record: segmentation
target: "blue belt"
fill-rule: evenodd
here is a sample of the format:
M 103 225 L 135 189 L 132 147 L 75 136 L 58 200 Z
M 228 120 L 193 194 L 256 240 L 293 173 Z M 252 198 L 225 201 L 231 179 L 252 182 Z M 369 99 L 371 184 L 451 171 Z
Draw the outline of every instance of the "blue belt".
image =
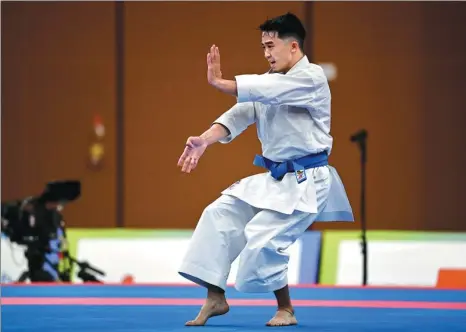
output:
M 256 155 L 253 164 L 256 166 L 262 167 L 267 169 L 271 172 L 271 176 L 277 180 L 281 181 L 286 173 L 294 172 L 296 176 L 297 182 L 300 183 L 307 180 L 305 170 L 307 169 L 319 167 L 328 165 L 328 155 L 326 150 L 322 152 L 317 154 L 313 154 L 309 155 L 299 158 L 282 162 L 275 162 L 269 159 L 259 155 Z

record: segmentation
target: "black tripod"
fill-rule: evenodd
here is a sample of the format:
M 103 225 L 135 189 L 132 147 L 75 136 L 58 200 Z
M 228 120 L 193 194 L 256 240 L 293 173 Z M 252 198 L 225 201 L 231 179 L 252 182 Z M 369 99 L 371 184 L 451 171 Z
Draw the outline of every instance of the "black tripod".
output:
M 25 254 L 28 264 L 28 269 L 21 274 L 17 281 L 18 282 L 24 282 L 29 279 L 32 282 L 54 282 L 56 281 L 53 275 L 43 269 L 44 263 L 47 262 L 52 268 L 56 269 L 52 263 L 46 258 L 45 250 L 42 250 L 38 247 L 32 245 L 27 247 Z
M 28 262 L 28 270 L 22 273 L 16 282 L 24 282 L 29 279 L 32 282 L 71 282 L 71 273 L 74 263 L 79 267 L 79 271 L 76 276 L 85 282 L 97 282 L 101 283 L 92 272 L 101 276 L 105 276 L 104 272 L 92 266 L 86 262 L 80 262 L 71 256 L 68 251 L 62 252 L 63 258 L 67 263 L 67 268 L 63 271 L 59 271 L 57 264 L 53 264 L 46 256 L 46 250 L 41 250 L 37 247 L 32 246 L 28 246 L 25 255 Z M 52 274 L 44 269 L 44 263 L 47 262 L 52 269 L 57 272 L 58 280 L 56 280 Z
M 71 281 L 71 275 L 72 264 L 76 264 L 80 269 L 76 276 L 85 282 L 97 282 L 102 283 L 91 273 L 91 271 L 101 276 L 105 276 L 104 272 L 92 266 L 87 262 L 83 262 L 79 261 L 71 256 L 70 256 L 68 251 L 64 251 L 64 258 L 68 259 L 71 263 L 70 269 L 66 271 L 65 274 L 62 274 L 62 279 L 68 279 L 65 281 Z
M 367 248 L 366 227 L 365 202 L 366 172 L 367 150 L 366 143 L 368 135 L 367 131 L 363 129 L 351 136 L 350 141 L 357 143 L 360 149 L 361 157 L 361 200 L 360 204 L 361 222 L 361 246 L 363 258 L 363 279 L 362 283 L 364 286 L 367 285 L 367 255 L 368 253 Z

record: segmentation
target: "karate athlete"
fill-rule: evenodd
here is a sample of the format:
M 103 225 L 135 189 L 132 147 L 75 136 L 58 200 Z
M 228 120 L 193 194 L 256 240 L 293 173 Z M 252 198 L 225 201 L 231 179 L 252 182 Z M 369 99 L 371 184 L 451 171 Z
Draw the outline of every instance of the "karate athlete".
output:
M 185 325 L 204 325 L 209 318 L 227 313 L 229 308 L 225 295 L 226 284 L 232 262 L 239 256 L 238 270 L 235 287 L 240 292 L 274 292 L 278 306 L 275 316 L 265 325 L 272 326 L 296 325 L 297 321 L 290 299 L 287 277 L 287 265 L 290 257 L 286 251 L 308 228 L 315 221 L 353 221 L 353 214 L 343 185 L 335 169 L 327 164 L 332 145 L 330 130 L 331 96 L 327 80 L 321 67 L 310 62 L 303 52 L 305 29 L 297 17 L 290 13 L 266 21 L 260 26 L 264 55 L 270 65 L 270 72 L 260 75 L 240 75 L 231 80 L 222 79 L 219 50 L 214 44 L 207 55 L 207 76 L 209 84 L 222 92 L 237 97 L 237 103 L 217 119 L 209 129 L 198 137 L 190 137 L 178 164 L 187 174 L 193 170 L 208 146 L 217 142 L 229 143 L 249 126 L 255 123 L 262 146 L 262 156 L 256 156 L 253 164 L 266 169 L 263 173 L 244 178 L 223 191 L 221 196 L 203 211 L 179 271 L 183 277 L 207 288 L 207 298 L 197 317 Z

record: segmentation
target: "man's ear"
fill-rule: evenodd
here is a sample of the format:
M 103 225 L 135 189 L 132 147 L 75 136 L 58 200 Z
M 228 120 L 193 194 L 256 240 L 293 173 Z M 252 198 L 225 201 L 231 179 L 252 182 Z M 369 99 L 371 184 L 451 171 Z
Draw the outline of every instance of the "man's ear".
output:
M 291 44 L 291 51 L 294 53 L 298 51 L 299 49 L 299 44 L 298 42 L 293 40 Z

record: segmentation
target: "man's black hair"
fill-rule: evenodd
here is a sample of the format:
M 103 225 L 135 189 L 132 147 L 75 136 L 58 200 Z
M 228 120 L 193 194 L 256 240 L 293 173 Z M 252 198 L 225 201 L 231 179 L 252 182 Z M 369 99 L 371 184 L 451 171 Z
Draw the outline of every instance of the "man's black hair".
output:
M 298 43 L 301 50 L 304 50 L 304 42 L 306 35 L 306 31 L 302 23 L 298 17 L 292 13 L 288 12 L 288 13 L 267 20 L 258 27 L 263 32 L 276 32 L 280 39 L 288 38 L 292 38 L 296 39 Z

